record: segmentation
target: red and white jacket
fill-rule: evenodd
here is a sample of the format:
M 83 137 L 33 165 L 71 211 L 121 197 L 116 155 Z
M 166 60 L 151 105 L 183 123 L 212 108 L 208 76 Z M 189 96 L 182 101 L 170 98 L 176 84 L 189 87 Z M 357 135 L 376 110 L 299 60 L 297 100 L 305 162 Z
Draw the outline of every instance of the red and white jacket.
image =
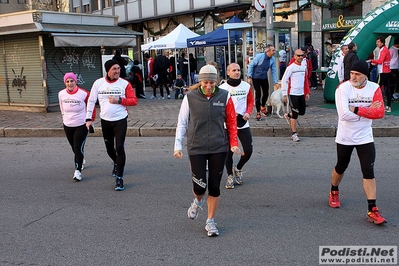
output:
M 386 46 L 382 46 L 380 49 L 379 57 L 378 60 L 373 59 L 371 62 L 373 64 L 377 64 L 378 66 L 378 72 L 381 73 L 389 73 L 391 72 L 390 67 L 390 59 L 391 61 L 390 53 L 387 47 Z

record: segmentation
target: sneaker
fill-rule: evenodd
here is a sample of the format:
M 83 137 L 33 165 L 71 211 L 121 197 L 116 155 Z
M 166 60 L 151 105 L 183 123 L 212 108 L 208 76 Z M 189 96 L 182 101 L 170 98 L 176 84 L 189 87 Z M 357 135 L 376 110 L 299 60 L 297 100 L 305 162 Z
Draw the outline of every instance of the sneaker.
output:
M 331 191 L 329 195 L 329 203 L 330 207 L 335 208 L 340 208 L 341 205 L 339 199 L 339 191 Z
M 387 106 L 385 108 L 385 112 L 390 113 L 391 111 L 391 107 Z
M 198 208 L 202 209 L 202 206 L 205 200 L 204 196 L 198 204 L 196 199 L 195 199 L 189 208 L 187 214 L 188 214 L 188 218 L 192 219 L 196 219 L 198 216 L 199 212 Z
M 169 96 L 168 94 L 167 99 L 171 99 L 170 94 Z
M 265 107 L 261 106 L 261 111 L 260 109 L 261 113 L 265 116 L 269 116 L 268 115 L 267 111 Z
M 316 88 L 318 87 L 312 87 L 309 89 L 314 90 L 318 89 Z
M 79 170 L 75 170 L 73 177 L 73 180 L 77 181 L 81 181 L 82 178 L 81 173 Z
M 238 170 L 234 165 L 233 170 L 233 172 L 235 180 L 235 181 L 238 185 L 242 185 L 243 184 L 242 177 L 243 179 L 242 170 Z
M 256 116 L 256 120 L 259 121 L 261 121 L 261 116 L 259 111 Z
M 140 93 L 139 98 L 146 99 L 146 96 L 142 94 L 141 95 Z
M 156 97 L 154 95 L 149 98 L 151 99 L 155 99 Z
M 297 134 L 298 133 L 294 133 L 294 135 L 293 133 L 291 137 L 292 141 L 297 142 L 301 141 L 300 140 Z
M 161 99 L 162 99 L 162 100 L 166 98 L 162 97 L 158 98 Z
M 219 232 L 217 228 L 216 227 L 217 224 L 212 220 L 210 221 L 208 221 L 205 227 L 206 232 L 207 230 L 207 234 L 209 237 L 218 236 L 219 234 Z
M 380 224 L 387 223 L 387 220 L 383 217 L 381 216 L 380 212 L 379 212 L 377 207 L 373 207 L 371 212 L 370 210 L 367 215 L 367 221 L 371 222 L 378 225 Z
M 233 175 L 228 175 L 225 187 L 227 189 L 233 189 L 234 187 L 234 180 Z
M 86 161 L 87 160 L 83 159 L 81 170 L 83 170 L 85 166 Z
M 291 126 L 291 119 L 288 114 L 289 113 L 284 113 L 284 117 L 286 120 L 288 125 Z
M 117 176 L 117 165 L 115 162 L 114 165 L 112 172 L 112 176 L 115 177 Z
M 118 177 L 116 177 L 115 185 L 115 189 L 116 191 L 120 191 L 124 190 L 123 179 Z

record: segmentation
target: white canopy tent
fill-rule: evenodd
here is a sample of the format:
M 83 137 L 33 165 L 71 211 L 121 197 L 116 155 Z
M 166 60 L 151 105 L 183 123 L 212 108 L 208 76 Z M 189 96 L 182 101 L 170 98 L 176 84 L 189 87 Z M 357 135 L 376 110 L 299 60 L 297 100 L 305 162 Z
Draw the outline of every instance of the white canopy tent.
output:
M 153 42 L 146 44 L 141 45 L 141 50 L 144 51 L 148 50 L 165 49 L 174 49 L 187 48 L 187 39 L 199 36 L 199 35 L 194 32 L 190 30 L 182 24 L 179 24 L 174 30 L 167 35 Z
M 151 50 L 174 49 L 174 50 L 183 48 L 187 48 L 187 39 L 192 38 L 199 36 L 199 35 L 192 31 L 182 24 L 179 24 L 174 30 L 167 35 L 153 42 L 141 45 L 141 50 L 144 51 Z M 175 60 L 175 68 L 177 65 L 177 60 Z M 189 77 L 189 84 L 191 83 Z M 190 68 L 189 71 L 190 74 Z

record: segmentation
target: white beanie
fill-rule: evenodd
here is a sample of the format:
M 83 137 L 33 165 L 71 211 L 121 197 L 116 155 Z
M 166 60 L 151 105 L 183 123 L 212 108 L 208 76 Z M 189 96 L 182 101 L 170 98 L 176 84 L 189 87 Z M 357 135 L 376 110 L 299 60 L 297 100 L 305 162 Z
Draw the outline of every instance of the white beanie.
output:
M 199 76 L 198 80 L 201 81 L 212 81 L 216 82 L 217 80 L 217 75 L 218 75 L 217 71 L 215 67 L 211 65 L 206 65 L 202 67 L 199 72 Z

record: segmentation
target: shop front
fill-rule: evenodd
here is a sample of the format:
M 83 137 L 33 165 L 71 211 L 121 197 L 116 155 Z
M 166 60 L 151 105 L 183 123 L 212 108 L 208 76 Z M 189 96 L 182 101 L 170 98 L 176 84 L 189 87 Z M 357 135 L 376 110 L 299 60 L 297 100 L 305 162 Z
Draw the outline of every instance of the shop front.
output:
M 80 14 L 43 11 L 29 11 L 8 14 L 0 16 L 2 23 L 0 27 L 0 44 L 3 51 L 0 55 L 0 61 L 5 63 L 0 68 L 0 110 L 17 110 L 43 112 L 54 110 L 58 110 L 58 92 L 64 88 L 63 77 L 66 72 L 74 72 L 78 78 L 78 85 L 89 90 L 96 79 L 102 76 L 101 46 L 131 47 L 136 45 L 136 35 L 132 31 L 116 26 L 116 17 L 106 16 L 95 16 Z

